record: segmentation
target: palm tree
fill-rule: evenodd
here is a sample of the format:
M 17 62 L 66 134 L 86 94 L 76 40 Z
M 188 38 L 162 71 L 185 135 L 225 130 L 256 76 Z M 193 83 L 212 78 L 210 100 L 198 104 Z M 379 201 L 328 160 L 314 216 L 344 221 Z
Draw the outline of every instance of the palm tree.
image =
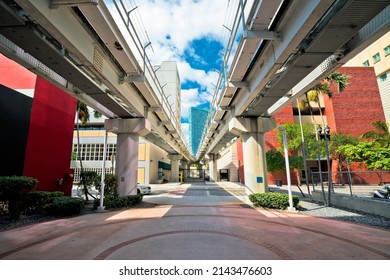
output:
M 317 84 L 307 92 L 305 94 L 305 100 L 301 100 L 298 104 L 298 108 L 299 112 L 304 109 L 308 108 L 314 124 L 316 128 L 318 125 L 314 117 L 313 113 L 313 109 L 311 106 L 310 101 L 313 101 L 317 103 L 322 121 L 323 127 L 325 127 L 325 121 L 322 112 L 320 102 L 320 98 L 319 98 L 321 94 L 325 94 L 332 98 L 333 94 L 330 89 L 330 84 L 336 84 L 338 93 L 339 93 L 345 90 L 349 82 L 349 77 L 345 74 L 336 72 L 329 75 L 319 83 Z M 322 182 L 322 173 L 320 161 L 320 146 L 318 142 L 318 136 L 316 132 L 317 147 L 318 151 L 318 165 L 320 177 L 320 181 Z M 328 160 L 328 168 L 330 169 L 329 158 Z M 328 178 L 330 174 L 328 169 L 328 176 Z M 330 185 L 332 184 L 329 180 Z M 323 183 L 322 188 L 323 190 Z
M 349 83 L 349 76 L 342 73 L 334 72 L 328 76 L 323 80 L 319 83 L 315 85 L 312 89 L 305 93 L 306 103 L 309 109 L 312 114 L 312 110 L 310 108 L 310 101 L 313 101 L 317 103 L 319 108 L 321 108 L 320 103 L 320 95 L 327 95 L 331 98 L 333 96 L 333 92 L 329 89 L 331 84 L 336 84 L 337 88 L 337 92 L 340 93 L 346 89 Z M 325 126 L 325 122 L 321 110 L 319 110 L 321 115 L 322 121 L 323 126 Z
M 84 172 L 83 164 L 81 155 L 80 134 L 79 132 L 80 128 L 80 124 L 84 125 L 89 121 L 90 117 L 88 106 L 84 103 L 78 100 L 77 103 L 76 107 L 77 113 L 77 121 L 76 125 L 78 149 L 77 150 L 77 156 L 79 160 L 80 164 L 80 177 L 83 184 L 83 187 L 86 200 L 88 201 L 88 195 L 90 195 L 93 197 L 89 192 L 85 181 L 83 180 L 82 175 Z M 94 113 L 94 117 L 97 118 L 101 117 L 102 115 L 101 113 L 95 110 Z
M 386 123 L 382 121 L 376 121 L 371 124 L 374 126 L 375 130 L 364 133 L 361 137 L 370 140 L 374 141 L 376 143 L 381 147 L 386 148 L 390 148 L 390 132 L 389 125 Z

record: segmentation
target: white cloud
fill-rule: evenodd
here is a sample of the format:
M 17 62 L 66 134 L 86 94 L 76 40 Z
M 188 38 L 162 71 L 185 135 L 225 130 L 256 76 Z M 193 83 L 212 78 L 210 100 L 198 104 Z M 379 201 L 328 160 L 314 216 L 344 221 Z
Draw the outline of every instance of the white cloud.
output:
M 189 81 L 195 82 L 200 85 L 200 88 L 183 89 L 181 92 L 181 110 L 182 118 L 187 119 L 190 107 L 197 106 L 211 101 L 212 95 L 215 91 L 215 85 L 218 79 L 218 74 L 215 70 L 207 71 L 191 67 L 190 63 L 183 58 L 185 50 L 197 59 L 198 63 L 206 62 L 202 57 L 198 57 L 192 48 L 191 43 L 194 39 L 207 38 L 214 40 L 218 40 L 222 45 L 226 45 L 228 31 L 223 25 L 229 26 L 228 20 L 232 18 L 231 12 L 227 12 L 228 5 L 232 6 L 232 1 L 237 5 L 238 1 L 232 0 L 202 0 L 198 1 L 190 0 L 177 0 L 173 1 L 161 0 L 146 1 L 136 0 L 134 6 L 139 6 L 132 17 L 135 25 L 143 26 L 147 33 L 143 35 L 141 39 L 146 46 L 150 39 L 152 44 L 153 56 L 157 59 L 156 64 L 166 61 L 173 60 L 177 62 L 181 83 L 184 84 Z M 188 139 L 188 124 L 184 123 L 182 125 L 183 135 Z
M 205 0 L 201 1 L 183 0 L 173 2 L 161 0 L 153 1 L 139 1 L 139 13 L 141 14 L 143 23 L 154 46 L 158 43 L 168 44 L 166 36 L 170 36 L 169 44 L 179 52 L 182 53 L 190 41 L 196 38 L 207 36 L 212 36 L 216 39 L 219 39 L 223 27 L 227 6 L 229 1 L 225 0 L 215 0 L 211 1 Z
M 199 92 L 199 89 L 192 88 L 194 89 L 183 90 L 181 91 L 182 99 L 181 103 L 182 113 L 182 117 L 184 118 L 188 118 L 189 112 L 190 107 L 195 107 L 204 103 L 205 103 L 206 99 L 205 98 L 204 93 Z
M 184 137 L 188 144 L 189 142 L 188 136 L 189 134 L 189 123 L 182 123 L 181 125 L 182 131 L 182 133 Z

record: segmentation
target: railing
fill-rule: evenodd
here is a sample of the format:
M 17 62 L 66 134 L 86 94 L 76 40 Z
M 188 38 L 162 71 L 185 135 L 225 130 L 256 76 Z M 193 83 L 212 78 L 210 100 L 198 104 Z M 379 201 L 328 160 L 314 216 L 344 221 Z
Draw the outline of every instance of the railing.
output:
M 340 171 L 338 172 L 332 172 L 332 183 L 333 189 L 331 190 L 331 194 L 346 194 L 351 196 L 360 197 L 373 197 L 375 191 L 379 189 L 380 190 L 384 190 L 384 185 L 390 185 L 390 171 Z M 311 172 L 311 183 L 313 190 L 322 191 L 322 185 L 320 179 L 320 172 Z M 328 191 L 328 172 L 322 172 L 322 177 L 323 181 L 324 191 Z
M 199 156 L 200 150 L 212 123 L 216 111 L 221 100 L 224 87 L 227 87 L 228 80 L 227 77 L 232 61 L 232 53 L 234 56 L 234 51 L 238 44 L 239 44 L 237 38 L 242 35 L 243 27 L 241 20 L 244 18 L 245 10 L 247 3 L 252 1 L 242 0 L 236 1 L 230 1 L 230 6 L 227 14 L 232 13 L 234 18 L 226 18 L 227 22 L 223 25 L 228 32 L 228 39 L 226 43 L 225 50 L 223 57 L 223 63 L 219 72 L 218 79 L 215 85 L 215 90 L 212 96 L 212 99 L 210 103 L 210 108 L 206 122 L 203 130 L 199 148 L 197 152 L 197 159 Z
M 183 140 L 180 119 L 178 119 L 171 105 L 168 101 L 163 85 L 165 81 L 162 75 L 158 75 L 158 70 L 157 66 L 161 63 L 154 59 L 155 55 L 146 31 L 143 26 L 141 17 L 137 11 L 137 7 L 134 1 L 118 0 L 105 0 L 105 1 L 109 7 L 115 7 L 115 10 L 109 9 L 114 13 L 118 13 L 119 17 L 117 24 L 121 24 L 122 29 L 127 31 L 129 40 L 128 43 L 137 61 L 143 70 L 142 70 L 145 77 L 145 81 L 149 82 L 152 89 L 160 104 L 161 108 L 165 111 L 168 118 L 172 123 L 179 135 Z M 183 142 L 187 144 L 184 140 Z

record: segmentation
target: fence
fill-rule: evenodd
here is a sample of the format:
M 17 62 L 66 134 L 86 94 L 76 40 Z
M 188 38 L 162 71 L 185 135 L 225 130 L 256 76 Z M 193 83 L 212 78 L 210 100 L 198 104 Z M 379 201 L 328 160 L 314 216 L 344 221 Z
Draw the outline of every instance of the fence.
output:
M 331 193 L 340 194 L 347 194 L 351 196 L 362 197 L 372 197 L 375 191 L 379 189 L 383 189 L 385 185 L 390 185 L 390 171 L 340 171 L 336 172 L 331 172 L 332 182 L 332 187 Z M 325 191 L 328 191 L 329 183 L 328 176 L 328 172 L 312 172 L 312 184 L 313 190 L 321 190 L 323 184 Z M 321 176 L 322 178 L 322 185 L 321 182 Z

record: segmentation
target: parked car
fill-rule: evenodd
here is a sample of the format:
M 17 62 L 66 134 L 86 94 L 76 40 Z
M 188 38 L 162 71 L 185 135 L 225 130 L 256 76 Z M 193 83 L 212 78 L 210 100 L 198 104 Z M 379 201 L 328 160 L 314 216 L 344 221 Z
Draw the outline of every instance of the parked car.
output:
M 140 194 L 150 194 L 151 192 L 151 187 L 149 185 L 145 184 L 137 184 L 137 193 Z

